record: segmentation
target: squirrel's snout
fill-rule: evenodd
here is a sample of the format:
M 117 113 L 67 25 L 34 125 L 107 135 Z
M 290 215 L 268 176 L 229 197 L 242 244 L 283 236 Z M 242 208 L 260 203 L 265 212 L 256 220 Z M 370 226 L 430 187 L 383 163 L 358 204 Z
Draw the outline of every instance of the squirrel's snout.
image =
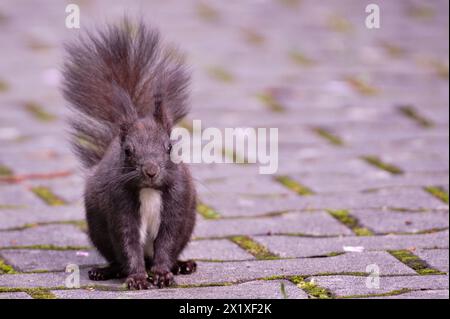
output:
M 159 166 L 154 163 L 152 163 L 150 162 L 143 165 L 142 170 L 144 175 L 150 179 L 156 177 L 159 173 Z

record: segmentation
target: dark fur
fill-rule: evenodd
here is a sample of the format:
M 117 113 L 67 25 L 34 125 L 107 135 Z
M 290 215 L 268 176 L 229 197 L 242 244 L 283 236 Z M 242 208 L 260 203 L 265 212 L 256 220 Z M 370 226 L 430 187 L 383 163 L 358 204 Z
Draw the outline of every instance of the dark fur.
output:
M 148 287 L 146 268 L 151 270 L 154 284 L 161 287 L 172 283 L 173 273 L 189 273 L 195 270 L 195 263 L 176 261 L 179 255 L 189 240 L 195 223 L 195 191 L 189 171 L 184 164 L 175 164 L 170 159 L 170 132 L 173 125 L 186 115 L 186 88 L 189 79 L 180 62 L 168 51 L 161 47 L 158 32 L 147 28 L 142 22 L 134 29 L 126 19 L 121 26 L 111 26 L 94 34 L 90 33 L 77 42 L 67 46 L 67 55 L 64 66 L 63 94 L 75 113 L 70 120 L 73 135 L 72 142 L 75 152 L 87 170 L 87 178 L 85 192 L 85 204 L 89 235 L 94 245 L 110 264 L 107 268 L 94 268 L 90 273 L 90 279 L 97 280 L 126 277 L 129 288 L 144 289 Z M 153 259 L 145 258 L 139 239 L 140 215 L 139 190 L 145 186 L 160 190 L 162 195 L 161 224 L 154 245 Z

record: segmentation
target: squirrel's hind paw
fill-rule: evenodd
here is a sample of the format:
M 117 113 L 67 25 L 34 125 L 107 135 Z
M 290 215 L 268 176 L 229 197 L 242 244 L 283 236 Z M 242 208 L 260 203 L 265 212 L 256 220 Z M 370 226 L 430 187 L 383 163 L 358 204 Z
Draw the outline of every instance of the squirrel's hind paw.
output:
M 189 261 L 177 261 L 173 268 L 172 267 L 172 272 L 176 275 L 181 274 L 183 275 L 195 273 L 197 266 L 196 262 L 192 260 L 187 260 Z
M 109 267 L 98 268 L 100 267 L 95 267 L 91 269 L 88 273 L 88 276 L 90 280 L 97 281 L 102 281 L 106 280 L 120 278 L 124 276 L 121 272 L 119 267 L 113 266 L 107 266 Z

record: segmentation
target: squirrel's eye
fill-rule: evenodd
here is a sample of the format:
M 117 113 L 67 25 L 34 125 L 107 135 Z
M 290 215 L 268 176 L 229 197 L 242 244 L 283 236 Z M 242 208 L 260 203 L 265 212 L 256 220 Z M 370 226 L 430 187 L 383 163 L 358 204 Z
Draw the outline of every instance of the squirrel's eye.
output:
M 170 142 L 167 147 L 167 152 L 169 155 L 172 149 L 172 145 Z

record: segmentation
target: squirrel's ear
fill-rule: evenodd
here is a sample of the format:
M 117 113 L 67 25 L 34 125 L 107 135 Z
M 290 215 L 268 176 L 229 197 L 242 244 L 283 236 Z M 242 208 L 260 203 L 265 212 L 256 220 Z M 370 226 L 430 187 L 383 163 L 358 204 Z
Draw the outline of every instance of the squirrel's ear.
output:
M 162 97 L 160 94 L 156 94 L 154 100 L 154 116 L 155 120 L 161 124 L 169 131 L 171 130 L 172 124 L 170 119 L 167 114 L 167 113 L 162 101 Z

